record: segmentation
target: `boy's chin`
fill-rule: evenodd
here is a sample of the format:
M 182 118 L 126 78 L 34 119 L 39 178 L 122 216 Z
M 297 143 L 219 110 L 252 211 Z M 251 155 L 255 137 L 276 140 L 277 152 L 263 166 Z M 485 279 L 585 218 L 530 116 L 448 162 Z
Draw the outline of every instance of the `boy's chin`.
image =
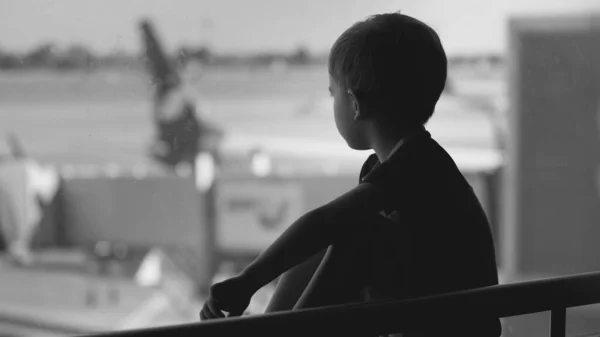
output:
M 372 149 L 368 146 L 369 145 L 364 144 L 349 142 L 351 141 L 346 140 L 347 145 L 353 150 L 361 151 L 370 150 Z

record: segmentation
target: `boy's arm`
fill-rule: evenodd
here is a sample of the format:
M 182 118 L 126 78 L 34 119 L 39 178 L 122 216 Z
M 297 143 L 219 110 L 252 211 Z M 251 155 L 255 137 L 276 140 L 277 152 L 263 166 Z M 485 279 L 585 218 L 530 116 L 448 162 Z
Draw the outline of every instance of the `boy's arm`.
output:
M 252 263 L 242 272 L 241 276 L 252 284 L 252 288 L 254 292 L 261 288 L 292 267 L 304 261 L 332 244 L 336 238 L 360 228 L 356 226 L 369 226 L 367 220 L 380 211 L 383 200 L 373 184 L 363 183 L 331 202 L 304 215 L 295 222 L 271 245 Z

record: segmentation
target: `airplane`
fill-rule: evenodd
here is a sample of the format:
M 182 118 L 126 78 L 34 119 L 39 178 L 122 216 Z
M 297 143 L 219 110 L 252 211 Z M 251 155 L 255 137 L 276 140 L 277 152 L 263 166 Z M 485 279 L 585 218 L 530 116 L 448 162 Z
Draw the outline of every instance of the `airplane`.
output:
M 153 27 L 149 21 L 143 20 L 140 25 L 144 41 L 146 60 L 154 88 L 154 103 L 153 120 L 157 128 L 158 136 L 150 151 L 152 156 L 158 161 L 168 166 L 175 166 L 181 163 L 193 164 L 197 153 L 204 150 L 217 154 L 216 149 L 224 134 L 221 130 L 210 125 L 201 119 L 200 115 L 196 113 L 196 107 L 191 97 L 186 94 L 186 84 L 166 55 L 154 32 Z

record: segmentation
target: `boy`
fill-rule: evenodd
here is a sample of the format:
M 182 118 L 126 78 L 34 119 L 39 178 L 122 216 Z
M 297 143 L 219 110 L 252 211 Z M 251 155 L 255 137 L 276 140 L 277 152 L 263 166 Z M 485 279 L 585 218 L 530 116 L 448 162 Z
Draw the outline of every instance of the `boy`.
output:
M 335 200 L 304 215 L 287 229 L 271 246 L 238 276 L 212 286 L 210 295 L 201 313 L 201 319 L 224 317 L 223 310 L 231 316 L 241 315 L 254 292 L 291 268 L 303 264 L 291 270 L 282 278 L 281 287 L 295 282 L 289 278 L 308 279 L 304 273 L 312 269 L 306 261 L 326 249 L 325 254 L 309 282 L 297 280 L 296 285 L 308 283 L 301 293 L 285 294 L 279 288 L 273 300 L 287 303 L 270 305 L 270 310 L 292 309 L 289 303 L 294 302 L 293 309 L 322 306 L 361 301 L 411 298 L 498 284 L 493 238 L 486 216 L 472 189 L 447 153 L 424 128 L 444 88 L 447 75 L 447 58 L 437 34 L 426 24 L 400 13 L 377 15 L 353 25 L 340 36 L 333 46 L 329 57 L 330 91 L 334 101 L 334 117 L 339 132 L 351 148 L 358 150 L 375 150 L 362 167 L 360 185 Z M 456 326 L 430 329 L 426 333 L 450 335 L 500 336 L 501 330 L 498 318 L 468 320 L 456 322 Z

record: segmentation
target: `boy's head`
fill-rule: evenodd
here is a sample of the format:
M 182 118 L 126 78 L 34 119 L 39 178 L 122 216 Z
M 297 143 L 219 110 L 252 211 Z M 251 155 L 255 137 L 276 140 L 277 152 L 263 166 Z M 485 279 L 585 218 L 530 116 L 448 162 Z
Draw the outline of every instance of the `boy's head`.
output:
M 369 149 L 364 139 L 365 124 L 360 121 L 369 121 L 394 131 L 406 131 L 423 126 L 433 114 L 437 102 L 445 86 L 447 74 L 447 59 L 439 38 L 434 30 L 419 20 L 399 13 L 391 13 L 372 16 L 366 20 L 358 22 L 346 30 L 336 41 L 331 50 L 329 58 L 330 89 L 334 98 L 335 121 L 340 133 L 353 149 Z

